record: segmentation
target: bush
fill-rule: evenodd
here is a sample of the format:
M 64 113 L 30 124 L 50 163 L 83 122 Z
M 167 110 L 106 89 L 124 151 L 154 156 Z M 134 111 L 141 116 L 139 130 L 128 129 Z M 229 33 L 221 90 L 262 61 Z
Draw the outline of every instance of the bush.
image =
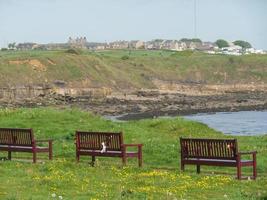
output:
M 76 54 L 76 55 L 80 55 L 82 52 L 80 49 L 76 49 L 72 48 L 67 50 L 66 49 L 65 53 Z
M 129 58 L 129 56 L 127 55 L 125 55 L 120 58 L 123 60 L 128 60 Z
M 183 50 L 185 51 L 180 51 L 176 52 L 170 56 L 191 56 L 194 52 L 191 50 Z
M 233 64 L 235 62 L 233 57 L 229 57 L 229 59 L 228 59 L 230 64 Z

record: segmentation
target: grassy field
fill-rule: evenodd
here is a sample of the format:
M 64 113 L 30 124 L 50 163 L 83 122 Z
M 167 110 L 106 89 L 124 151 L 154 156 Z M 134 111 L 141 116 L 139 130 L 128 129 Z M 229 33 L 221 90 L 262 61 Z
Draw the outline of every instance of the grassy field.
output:
M 240 150 L 258 150 L 258 178 L 255 182 L 250 180 L 240 181 L 235 180 L 236 168 L 202 167 L 202 173 L 198 176 L 195 171 L 195 166 L 187 166 L 185 172 L 180 172 L 179 147 L 178 140 L 180 136 L 191 137 L 226 138 L 230 137 L 211 129 L 205 125 L 180 118 L 144 120 L 125 122 L 112 122 L 75 109 L 70 110 L 49 108 L 40 108 L 38 109 L 19 109 L 15 110 L 5 109 L 0 111 L 0 127 L 16 127 L 33 128 L 37 139 L 48 138 L 54 139 L 54 161 L 47 161 L 47 155 L 39 155 L 39 161 L 36 165 L 31 163 L 31 154 L 15 153 L 13 161 L 0 161 L 0 199 L 8 200 L 63 199 L 75 200 L 86 199 L 164 199 L 172 200 L 179 199 L 244 199 L 267 200 L 267 135 L 255 137 L 238 137 Z M 75 163 L 74 133 L 76 129 L 83 130 L 110 131 L 123 131 L 127 143 L 144 143 L 144 168 L 138 168 L 136 160 L 130 158 L 127 167 L 122 167 L 121 160 L 117 158 L 97 158 L 96 166 L 91 168 L 89 164 L 90 158 L 82 156 L 82 160 L 79 164 Z M 251 173 L 251 169 L 244 167 L 243 172 L 247 175 Z M 6 156 L 6 153 L 0 152 L 0 157 Z
M 155 88 L 154 80 L 186 82 L 190 83 L 194 82 L 201 83 L 215 84 L 252 83 L 267 83 L 267 55 L 250 55 L 238 56 L 216 55 L 210 55 L 198 52 L 184 51 L 185 52 L 162 51 L 152 51 L 138 50 L 132 51 L 122 50 L 98 51 L 94 52 L 90 51 L 82 51 L 78 54 L 67 53 L 63 51 L 14 51 L 0 52 L 0 86 L 29 85 L 36 85 L 46 83 L 52 83 L 56 80 L 62 80 L 68 83 L 72 86 L 87 87 L 108 87 L 124 89 L 135 88 Z

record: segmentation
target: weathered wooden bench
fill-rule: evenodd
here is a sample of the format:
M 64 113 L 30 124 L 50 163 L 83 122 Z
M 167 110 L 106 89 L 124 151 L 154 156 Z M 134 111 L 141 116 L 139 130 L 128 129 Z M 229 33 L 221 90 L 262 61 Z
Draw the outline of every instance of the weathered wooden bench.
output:
M 44 152 L 48 152 L 50 161 L 52 158 L 52 140 L 36 140 L 34 139 L 34 135 L 32 129 L 27 129 L 7 128 L 0 128 L 0 151 L 4 151 L 8 152 L 8 159 L 11 160 L 11 152 L 29 152 L 33 154 L 33 163 L 36 163 L 36 158 L 37 160 L 36 154 L 39 153 Z M 43 142 L 48 142 L 48 147 L 37 146 L 38 143 L 45 143 Z
M 142 144 L 124 144 L 123 139 L 123 135 L 120 131 L 120 133 L 108 132 L 94 132 L 76 131 L 76 159 L 78 163 L 81 155 L 87 155 L 92 156 L 92 166 L 94 166 L 96 156 L 107 157 L 121 157 L 124 165 L 126 164 L 126 161 L 128 157 L 134 157 L 138 158 L 138 163 L 140 168 L 142 165 Z M 128 146 L 129 147 L 137 147 L 137 151 L 127 151 Z
M 256 151 L 246 152 L 238 152 L 238 145 L 236 139 L 212 139 L 180 138 L 181 154 L 181 170 L 184 170 L 184 166 L 187 164 L 192 165 L 197 165 L 197 173 L 200 173 L 200 166 L 203 165 L 216 166 L 220 166 L 237 167 L 237 178 L 241 180 L 241 167 L 246 166 L 253 166 L 253 176 L 249 177 L 255 180 L 257 175 L 256 166 Z M 252 154 L 252 160 L 241 160 L 241 156 L 247 154 Z

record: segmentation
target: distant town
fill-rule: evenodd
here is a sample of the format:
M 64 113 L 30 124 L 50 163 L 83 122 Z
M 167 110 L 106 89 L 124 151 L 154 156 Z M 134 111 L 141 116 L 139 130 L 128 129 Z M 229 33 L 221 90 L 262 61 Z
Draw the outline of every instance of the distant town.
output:
M 1 51 L 8 50 L 53 50 L 75 48 L 92 50 L 93 51 L 115 49 L 124 49 L 133 50 L 137 49 L 154 50 L 164 50 L 181 51 L 190 50 L 195 51 L 199 51 L 210 54 L 222 54 L 233 55 L 256 54 L 267 54 L 267 51 L 260 49 L 256 49 L 252 47 L 250 43 L 242 40 L 238 40 L 231 42 L 221 39 L 214 42 L 204 42 L 197 38 L 190 39 L 186 38 L 183 38 L 179 40 L 174 40 L 156 39 L 149 41 L 133 40 L 129 41 L 121 40 L 123 41 L 103 42 L 88 42 L 86 37 L 77 37 L 75 38 L 69 37 L 66 43 L 58 43 L 40 44 L 31 42 L 19 43 L 10 43 L 7 48 L 2 48 Z

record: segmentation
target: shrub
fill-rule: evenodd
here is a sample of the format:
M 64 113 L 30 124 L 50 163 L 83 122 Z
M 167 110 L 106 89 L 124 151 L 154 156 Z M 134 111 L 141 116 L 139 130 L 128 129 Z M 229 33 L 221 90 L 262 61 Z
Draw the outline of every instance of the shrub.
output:
M 182 51 L 176 52 L 175 53 L 170 56 L 191 56 L 194 52 L 191 50 L 186 50 Z
M 65 53 L 67 53 L 79 55 L 83 52 L 82 51 L 78 49 L 71 48 L 71 49 L 66 50 Z
M 128 60 L 129 58 L 129 56 L 127 55 L 125 55 L 120 58 L 123 60 Z
M 233 64 L 234 62 L 234 58 L 233 57 L 229 57 L 229 59 L 228 59 L 230 64 Z

